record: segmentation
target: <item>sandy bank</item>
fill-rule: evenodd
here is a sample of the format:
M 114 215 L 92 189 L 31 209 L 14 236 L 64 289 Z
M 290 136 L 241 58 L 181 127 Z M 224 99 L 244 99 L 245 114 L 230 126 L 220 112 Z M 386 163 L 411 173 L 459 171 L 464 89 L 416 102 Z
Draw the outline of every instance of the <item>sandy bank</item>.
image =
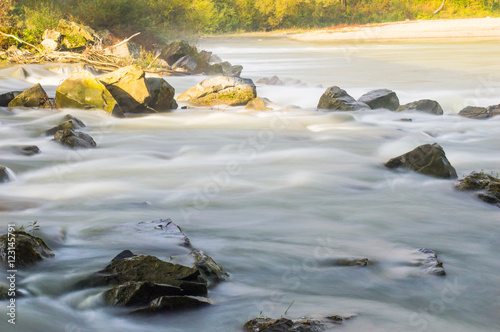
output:
M 325 29 L 291 35 L 288 37 L 296 40 L 309 41 L 346 41 L 359 40 L 368 41 L 391 40 L 416 39 L 455 38 L 467 39 L 492 38 L 500 38 L 500 18 L 475 18 L 471 19 L 433 20 L 408 21 L 366 25 L 358 27 L 351 27 L 335 29 Z

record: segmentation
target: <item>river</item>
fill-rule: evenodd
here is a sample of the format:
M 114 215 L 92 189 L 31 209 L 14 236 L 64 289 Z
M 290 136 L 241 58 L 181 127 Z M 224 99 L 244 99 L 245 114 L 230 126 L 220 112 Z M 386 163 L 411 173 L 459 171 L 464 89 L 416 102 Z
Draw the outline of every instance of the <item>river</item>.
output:
M 500 172 L 500 117 L 484 121 L 461 118 L 456 113 L 466 105 L 486 106 L 500 103 L 500 44 L 496 41 L 436 41 L 368 43 L 306 43 L 279 38 L 201 39 L 200 46 L 235 64 L 244 65 L 243 76 L 255 79 L 274 75 L 302 80 L 308 87 L 258 85 L 258 95 L 281 105 L 299 105 L 270 112 L 244 112 L 242 107 L 215 110 L 189 109 L 135 118 L 115 119 L 99 111 L 14 110 L 14 115 L 0 109 L 0 163 L 15 171 L 16 180 L 0 185 L 0 233 L 6 232 L 7 222 L 25 226 L 36 219 L 56 256 L 37 265 L 18 271 L 18 287 L 30 296 L 18 299 L 17 325 L 8 325 L 5 305 L 0 309 L 0 331 L 239 331 L 246 321 L 261 314 L 279 318 L 293 302 L 285 317 L 355 314 L 356 318 L 333 330 L 352 331 L 497 331 L 500 323 L 500 258 L 500 217 L 498 208 L 475 199 L 472 194 L 454 191 L 452 180 L 440 180 L 409 172 L 396 172 L 382 167 L 387 160 L 426 143 L 439 142 L 461 178 L 473 171 Z M 176 251 L 162 244 L 161 239 L 113 230 L 116 225 L 170 218 L 182 228 L 196 247 L 201 248 L 231 273 L 231 279 L 210 290 L 209 296 L 216 304 L 202 309 L 144 319 L 123 315 L 121 310 L 102 305 L 99 291 L 65 291 L 69 285 L 90 273 L 100 270 L 123 249 L 167 259 Z M 392 88 L 403 103 L 425 98 L 438 100 L 444 110 L 444 116 L 379 110 L 349 113 L 316 111 L 315 107 L 326 86 L 338 85 L 356 98 L 374 88 Z M 75 68 L 69 65 L 24 66 L 27 76 L 18 67 L 0 69 L 0 93 L 27 88 L 39 81 L 52 97 L 58 84 Z M 69 113 L 84 121 L 97 143 L 98 149 L 71 151 L 51 141 L 42 134 Z M 412 250 L 424 247 L 435 250 L 447 271 L 446 277 L 414 275 Z M 199 76 L 166 78 L 178 95 L 204 78 Z M 372 263 L 365 268 L 333 266 L 332 258 L 366 257 Z M 43 153 L 30 157 L 17 155 L 9 148 L 14 145 L 37 145 Z M 412 118 L 413 122 L 401 122 L 400 118 Z

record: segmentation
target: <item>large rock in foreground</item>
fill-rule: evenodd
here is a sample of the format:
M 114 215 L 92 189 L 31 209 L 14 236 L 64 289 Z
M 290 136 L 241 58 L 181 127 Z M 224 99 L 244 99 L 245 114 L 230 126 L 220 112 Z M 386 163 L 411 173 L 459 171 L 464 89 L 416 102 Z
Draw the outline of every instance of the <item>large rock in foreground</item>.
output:
M 320 109 L 325 109 L 343 111 L 353 111 L 371 108 L 365 103 L 358 102 L 345 91 L 337 86 L 332 86 L 327 89 L 320 99 L 317 108 Z
M 115 99 L 102 83 L 99 82 L 94 75 L 87 71 L 78 71 L 72 73 L 69 77 L 60 84 L 56 91 L 56 102 L 59 108 L 93 109 L 101 109 L 116 116 L 123 116 L 123 113 L 118 103 Z
M 16 266 L 23 266 L 33 264 L 46 258 L 54 257 L 54 253 L 52 251 L 45 243 L 42 239 L 21 231 L 17 231 L 13 233 L 15 240 L 15 254 L 16 260 L 15 262 Z M 8 239 L 8 235 L 6 234 L 0 236 L 0 256 L 3 262 L 7 262 Z
M 194 87 L 186 91 L 178 97 L 178 101 L 183 101 L 205 106 L 224 105 L 235 106 L 244 105 L 257 96 L 255 85 L 251 79 L 245 79 L 237 77 L 218 76 L 202 81 Z
M 413 170 L 423 174 L 438 178 L 457 178 L 457 173 L 446 157 L 445 153 L 441 146 L 435 143 L 436 144 L 430 144 L 422 145 L 407 153 L 389 160 L 385 165 L 387 167 L 392 169 L 401 167 Z
M 358 101 L 366 104 L 372 109 L 378 109 L 382 108 L 387 109 L 392 111 L 396 111 L 400 105 L 399 100 L 395 92 L 387 89 L 378 89 L 369 92 L 360 97 Z
M 51 106 L 49 100 L 49 98 L 47 94 L 40 84 L 37 84 L 32 87 L 26 90 L 17 96 L 8 103 L 8 107 L 12 108 L 17 107 L 29 107 L 50 108 Z
M 456 183 L 456 188 L 461 191 L 474 191 L 478 192 L 476 195 L 477 197 L 486 202 L 491 204 L 495 204 L 500 207 L 500 179 L 491 175 L 486 174 L 482 172 L 472 172 L 471 174 L 460 180 Z
M 441 115 L 444 113 L 442 108 L 438 102 L 433 100 L 425 99 L 417 101 L 414 102 L 399 106 L 396 111 L 398 112 L 407 111 L 416 111 L 428 113 L 437 115 Z
M 104 84 L 107 89 L 118 102 L 123 112 L 128 113 L 136 113 L 153 112 L 156 110 L 168 110 L 177 107 L 174 99 L 175 91 L 166 81 L 159 77 L 146 78 L 145 73 L 141 68 L 136 65 L 131 65 L 117 70 L 99 77 L 100 82 Z M 149 112 L 149 108 L 154 109 Z

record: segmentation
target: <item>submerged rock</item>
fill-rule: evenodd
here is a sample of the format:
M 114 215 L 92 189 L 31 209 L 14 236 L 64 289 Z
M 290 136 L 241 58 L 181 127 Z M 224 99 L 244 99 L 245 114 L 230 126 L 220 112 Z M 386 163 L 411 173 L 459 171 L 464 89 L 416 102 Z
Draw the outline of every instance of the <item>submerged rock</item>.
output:
M 208 281 L 208 286 L 211 286 L 219 282 L 227 280 L 230 276 L 230 274 L 224 270 L 210 257 L 206 255 L 203 251 L 199 250 L 193 250 L 191 254 L 192 254 L 195 259 L 195 266 L 200 272 L 203 278 Z
M 33 145 L 31 146 L 19 146 L 15 147 L 15 151 L 19 154 L 25 155 L 28 156 L 32 156 L 41 152 L 39 148 L 37 146 Z
M 40 84 L 37 84 L 18 95 L 8 103 L 8 108 L 21 107 L 29 107 L 50 108 L 51 106 L 48 95 L 47 94 Z
M 344 259 L 336 259 L 333 261 L 333 265 L 338 266 L 367 266 L 369 261 L 368 258 L 359 258 L 361 259 L 353 258 L 346 258 Z
M 369 92 L 360 97 L 358 101 L 366 104 L 372 109 L 378 109 L 382 108 L 387 109 L 392 111 L 396 111 L 400 105 L 399 100 L 395 92 L 387 89 L 378 89 Z
M 486 174 L 483 172 L 473 172 L 466 177 L 458 181 L 455 187 L 461 191 L 477 191 L 476 196 L 482 200 L 486 202 L 491 204 L 495 204 L 500 207 L 500 179 L 491 175 Z
M 16 266 L 24 266 L 36 263 L 46 258 L 49 258 L 55 256 L 52 251 L 45 243 L 42 239 L 22 231 L 17 231 L 12 233 L 15 238 L 15 248 L 14 248 L 16 260 L 15 262 Z M 0 256 L 3 262 L 7 262 L 8 239 L 8 235 L 6 234 L 0 236 Z
M 8 173 L 12 173 L 11 172 L 6 166 L 0 165 L 0 183 L 3 183 L 8 182 L 12 180 L 11 175 Z
M 418 111 L 437 115 L 441 115 L 444 113 L 442 108 L 438 102 L 433 100 L 426 99 L 422 99 L 424 100 L 421 100 L 402 105 L 397 108 L 396 112 L 409 111 Z
M 113 115 L 122 117 L 123 113 L 121 108 L 115 99 L 102 83 L 97 80 L 97 78 L 88 71 L 83 70 L 71 73 L 69 77 L 60 84 L 56 91 L 56 102 L 59 108 L 93 109 L 101 109 Z
M 318 109 L 325 109 L 343 111 L 355 111 L 369 108 L 366 104 L 358 102 L 345 91 L 337 86 L 329 87 L 321 97 L 317 106 Z
M 249 110 L 262 111 L 272 110 L 272 108 L 267 107 L 267 105 L 266 101 L 260 98 L 255 98 L 247 103 L 245 109 L 245 110 Z
M 175 90 L 165 81 L 161 77 L 146 78 L 145 73 L 141 68 L 136 65 L 131 65 L 117 70 L 99 77 L 100 82 L 104 84 L 113 97 L 119 104 L 123 112 L 128 113 L 144 113 L 148 111 L 148 108 L 153 108 L 153 110 L 162 110 L 175 108 L 176 105 L 174 100 Z
M 423 274 L 429 274 L 442 276 L 446 275 L 443 265 L 443 263 L 439 262 L 436 253 L 432 250 L 425 248 L 420 248 L 417 252 L 420 257 L 418 257 L 415 265 L 420 266 L 423 270 Z
M 246 322 L 243 328 L 245 332 L 319 332 L 328 330 L 334 326 L 332 325 L 339 325 L 350 319 L 354 318 L 354 316 L 348 316 L 332 315 L 320 320 L 319 319 L 303 318 L 294 321 L 290 319 L 284 318 L 275 319 L 267 317 L 259 317 Z
M 461 116 L 473 119 L 486 119 L 494 116 L 499 114 L 495 110 L 495 108 L 489 107 L 491 108 L 479 107 L 471 106 L 467 106 L 458 113 Z
M 405 168 L 413 170 L 423 174 L 438 178 L 457 178 L 457 173 L 446 157 L 445 153 L 442 147 L 436 143 L 432 144 L 428 144 L 422 145 L 407 153 L 397 157 L 393 158 L 386 163 L 385 166 L 392 169 L 399 168 Z
M 244 105 L 257 96 L 256 88 L 251 79 L 245 79 L 236 77 L 218 76 L 203 81 L 199 83 L 194 87 L 186 91 L 178 97 L 178 101 L 183 101 L 205 106 L 211 106 L 223 104 L 233 106 Z
M 7 107 L 10 102 L 17 96 L 23 92 L 24 91 L 13 91 L 1 94 L 0 95 L 0 107 Z
M 84 148 L 96 148 L 96 143 L 90 135 L 80 132 L 74 131 L 71 129 L 63 129 L 65 130 L 60 130 L 55 133 L 54 138 L 55 141 L 60 143 L 71 148 L 77 149 Z
M 135 310 L 130 313 L 135 314 L 151 314 L 169 311 L 183 310 L 188 309 L 196 308 L 206 306 L 212 304 L 212 301 L 204 297 L 188 296 L 162 296 L 154 300 L 146 307 Z

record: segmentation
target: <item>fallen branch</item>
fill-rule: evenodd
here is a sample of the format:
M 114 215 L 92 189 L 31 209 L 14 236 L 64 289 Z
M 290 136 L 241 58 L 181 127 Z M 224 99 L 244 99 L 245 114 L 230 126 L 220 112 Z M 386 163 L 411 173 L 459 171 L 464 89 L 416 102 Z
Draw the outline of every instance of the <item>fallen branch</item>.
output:
M 16 36 L 7 34 L 0 31 L 0 34 L 5 36 L 8 37 L 14 38 L 16 40 L 20 42 L 30 46 L 34 48 L 37 52 L 42 53 L 42 51 L 36 47 L 36 46 L 32 44 L 22 40 L 17 37 Z
M 433 14 L 437 14 L 440 10 L 441 11 L 444 6 L 445 0 L 443 0 L 440 6 L 437 10 L 433 12 Z
M 106 50 L 117 47 L 127 42 L 136 36 L 140 34 L 140 32 L 137 33 L 126 39 L 125 39 L 118 43 L 112 46 L 106 48 L 105 50 Z

